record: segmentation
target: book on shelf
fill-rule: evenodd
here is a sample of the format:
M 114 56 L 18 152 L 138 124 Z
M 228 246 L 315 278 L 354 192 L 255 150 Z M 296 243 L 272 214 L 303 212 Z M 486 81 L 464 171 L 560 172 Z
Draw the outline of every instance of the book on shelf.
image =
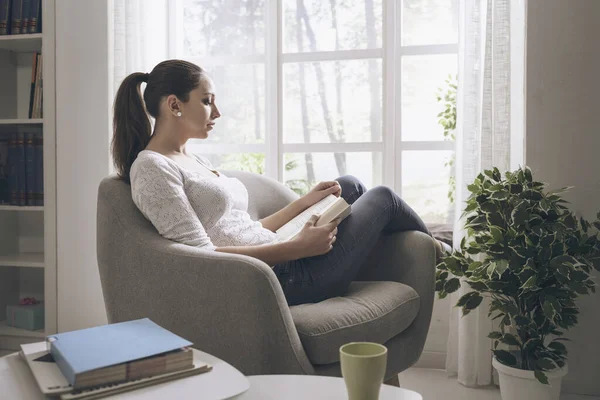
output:
M 35 160 L 34 165 L 34 206 L 43 206 L 44 202 L 44 169 L 43 165 L 44 161 L 43 152 L 43 137 L 42 130 L 38 128 L 38 129 L 33 130 L 34 134 L 34 156 Z
M 306 209 L 276 231 L 277 242 L 283 242 L 291 240 L 298 235 L 311 216 L 316 214 L 320 216 L 315 224 L 318 227 L 326 224 L 336 219 L 343 220 L 351 213 L 351 206 L 341 197 L 330 194 L 319 202 Z
M 35 133 L 31 131 L 27 131 L 24 135 L 25 163 L 25 185 L 23 193 L 24 198 L 23 201 L 27 206 L 35 206 L 35 175 L 36 171 L 35 166 L 35 154 L 34 139 Z
M 0 0 L 0 35 L 7 35 L 10 33 L 11 15 L 11 2 L 8 0 Z
M 19 34 L 22 34 L 27 33 L 27 27 L 29 19 L 28 11 L 30 4 L 30 0 L 12 0 L 21 4 L 22 9 L 21 12 L 21 17 L 19 25 Z
M 43 85 L 43 58 L 41 53 L 34 53 L 32 61 L 32 74 L 29 101 L 29 108 L 28 117 L 31 119 L 43 118 L 43 101 L 42 97 Z
M 193 355 L 189 347 L 192 343 L 174 334 L 146 318 L 138 320 L 106 325 L 48 336 L 47 340 L 50 347 L 50 353 L 71 386 L 76 389 L 114 383 L 159 374 L 172 372 L 193 367 Z
M 9 167 L 9 187 L 11 195 L 10 200 L 11 205 L 25 206 L 25 203 L 21 201 L 26 195 L 22 191 L 25 187 L 25 182 L 23 179 L 25 175 L 25 166 L 24 147 L 23 132 L 17 132 L 12 133 L 8 144 L 9 148 L 9 155 L 8 159 Z
M 18 35 L 36 33 L 40 33 L 42 28 L 42 0 L 0 0 L 0 35 Z
M 11 194 L 10 190 L 9 181 L 8 150 L 8 136 L 4 135 L 0 135 L 0 204 L 9 204 Z
M 24 6 L 24 0 L 1 0 L 9 2 L 10 18 L 10 30 L 7 34 L 21 34 L 21 28 L 24 11 L 23 4 Z
M 27 33 L 40 33 L 42 30 L 42 0 L 31 0 L 29 20 L 28 25 L 28 29 Z
M 6 132 L 0 134 L 0 205 L 43 206 L 43 141 L 42 128 L 38 126 L 30 126 L 25 125 L 16 127 Z
M 33 55 L 32 64 L 32 69 L 30 89 L 29 97 L 29 101 L 28 118 L 32 117 L 33 106 L 35 93 L 35 86 L 37 75 L 37 64 L 39 59 L 38 57 L 38 53 L 34 53 Z

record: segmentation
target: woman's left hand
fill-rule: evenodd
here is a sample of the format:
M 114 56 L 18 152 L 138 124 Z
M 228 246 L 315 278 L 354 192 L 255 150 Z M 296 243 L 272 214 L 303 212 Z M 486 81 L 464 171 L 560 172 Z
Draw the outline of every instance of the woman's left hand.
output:
M 308 193 L 301 198 L 302 201 L 307 208 L 315 204 L 324 198 L 331 194 L 335 195 L 336 197 L 340 197 L 342 191 L 341 187 L 337 181 L 325 181 L 319 183 Z

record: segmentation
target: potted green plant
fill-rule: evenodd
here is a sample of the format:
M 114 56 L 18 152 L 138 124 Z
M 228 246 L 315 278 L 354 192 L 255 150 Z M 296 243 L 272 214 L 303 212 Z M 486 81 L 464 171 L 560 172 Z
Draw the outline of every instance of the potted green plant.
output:
M 544 191 L 544 183 L 533 181 L 531 169 L 524 167 L 503 176 L 497 168 L 482 172 L 468 188 L 470 192 L 463 215 L 467 232 L 458 249 L 443 259 L 437 267 L 436 290 L 441 298 L 457 290 L 465 282 L 472 290 L 459 298 L 457 305 L 466 314 L 478 307 L 485 296 L 490 298 L 488 316 L 497 321 L 498 329 L 488 335 L 493 341 L 494 366 L 499 372 L 502 398 L 506 400 L 559 400 L 561 378 L 567 373 L 567 352 L 562 335 L 577 323 L 578 308 L 575 301 L 578 296 L 595 292 L 595 284 L 590 275 L 600 253 L 598 232 L 600 220 L 591 224 L 582 218 L 578 218 L 568 209 L 567 202 L 559 194 L 569 188 L 553 192 Z

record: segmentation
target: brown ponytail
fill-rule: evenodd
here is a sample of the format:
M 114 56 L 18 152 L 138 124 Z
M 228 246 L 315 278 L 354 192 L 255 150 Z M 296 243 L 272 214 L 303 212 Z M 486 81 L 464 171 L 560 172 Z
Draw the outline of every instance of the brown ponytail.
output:
M 147 81 L 148 74 L 136 72 L 131 74 L 124 79 L 119 88 L 115 99 L 114 106 L 112 149 L 113 160 L 119 177 L 129 182 L 129 174 L 131 166 L 137 156 L 146 146 L 150 140 L 151 136 L 151 124 L 142 100 L 140 86 L 142 82 Z
M 127 76 L 121 84 L 116 95 L 114 106 L 112 149 L 113 160 L 119 177 L 129 183 L 131 167 L 138 155 L 149 143 L 152 133 L 152 129 L 149 115 L 154 118 L 159 118 L 160 103 L 162 99 L 172 94 L 176 96 L 183 102 L 187 102 L 189 98 L 189 93 L 200 85 L 200 81 L 205 73 L 200 67 L 190 62 L 179 60 L 167 60 L 156 65 L 150 74 L 136 72 Z M 142 100 L 140 88 L 142 81 L 147 83 Z

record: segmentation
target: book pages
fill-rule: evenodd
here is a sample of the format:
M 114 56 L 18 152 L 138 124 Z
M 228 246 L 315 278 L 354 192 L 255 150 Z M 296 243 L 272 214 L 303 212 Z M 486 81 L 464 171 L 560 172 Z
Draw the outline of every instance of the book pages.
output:
M 100 398 L 119 393 L 163 382 L 203 373 L 207 372 L 212 370 L 212 365 L 202 361 L 194 350 L 194 364 L 193 368 L 153 376 L 125 382 L 111 384 L 95 388 L 89 389 L 75 390 L 69 383 L 51 357 L 46 347 L 46 342 L 40 342 L 36 343 L 21 345 L 22 350 L 20 354 L 29 367 L 42 393 L 51 396 L 60 396 L 61 400 L 92 399 Z
M 276 231 L 276 233 L 279 239 L 278 242 L 288 241 L 292 239 L 300 232 L 311 216 L 316 214 L 321 215 L 339 199 L 333 195 L 329 195 L 312 206 L 302 212 Z

